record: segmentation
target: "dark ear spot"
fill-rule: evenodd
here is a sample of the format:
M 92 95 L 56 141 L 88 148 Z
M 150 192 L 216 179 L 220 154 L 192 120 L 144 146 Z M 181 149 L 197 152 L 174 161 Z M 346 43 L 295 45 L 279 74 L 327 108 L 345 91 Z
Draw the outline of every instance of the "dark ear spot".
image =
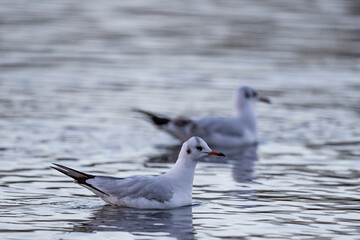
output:
M 245 98 L 250 98 L 251 97 L 249 92 L 247 91 L 245 91 Z
M 190 155 L 191 151 L 188 147 L 187 152 L 188 155 L 189 153 Z

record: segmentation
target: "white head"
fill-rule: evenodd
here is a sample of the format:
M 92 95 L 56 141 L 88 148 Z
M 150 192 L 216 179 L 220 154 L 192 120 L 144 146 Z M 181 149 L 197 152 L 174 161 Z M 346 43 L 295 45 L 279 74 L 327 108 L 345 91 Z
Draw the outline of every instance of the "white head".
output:
M 244 108 L 258 101 L 264 102 L 266 103 L 270 103 L 270 100 L 267 98 L 262 96 L 254 89 L 250 87 L 246 86 L 241 86 L 237 91 L 235 97 L 235 107 L 237 111 L 241 111 Z
M 226 156 L 222 153 L 217 151 L 213 151 L 202 138 L 198 137 L 191 137 L 189 140 L 183 143 L 180 154 L 181 157 L 185 157 L 192 160 L 196 162 L 200 160 L 202 158 L 209 155 Z

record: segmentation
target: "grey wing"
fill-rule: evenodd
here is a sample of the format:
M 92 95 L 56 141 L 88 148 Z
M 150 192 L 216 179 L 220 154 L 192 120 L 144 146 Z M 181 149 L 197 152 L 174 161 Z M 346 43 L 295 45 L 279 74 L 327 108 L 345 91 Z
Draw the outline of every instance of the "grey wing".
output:
M 164 202 L 169 200 L 172 198 L 173 194 L 172 188 L 167 184 L 161 181 L 160 181 L 159 177 L 147 176 L 135 176 L 126 178 L 122 178 L 103 177 L 99 176 L 88 180 L 90 184 L 104 192 L 109 195 L 119 198 L 129 197 L 130 198 L 138 198 L 142 197 L 151 200 L 155 200 L 160 202 Z
M 236 119 L 229 118 L 211 117 L 205 117 L 207 118 L 203 118 L 196 121 L 196 127 L 194 132 L 200 136 L 204 136 L 214 134 L 219 134 L 237 137 L 240 137 L 244 135 L 244 131 L 241 127 L 241 123 Z

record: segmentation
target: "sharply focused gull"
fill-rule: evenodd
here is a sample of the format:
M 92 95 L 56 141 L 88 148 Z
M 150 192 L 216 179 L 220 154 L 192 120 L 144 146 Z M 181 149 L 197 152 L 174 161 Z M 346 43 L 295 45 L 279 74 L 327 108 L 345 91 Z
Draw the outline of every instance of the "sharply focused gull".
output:
M 250 87 L 244 86 L 237 90 L 235 98 L 235 111 L 233 117 L 219 117 L 211 116 L 193 120 L 186 118 L 179 118 L 173 119 L 166 117 L 159 116 L 144 110 L 136 109 L 134 110 L 149 117 L 156 126 L 182 141 L 186 141 L 190 136 L 198 136 L 204 139 L 208 144 L 216 146 L 239 146 L 257 143 L 257 132 L 256 119 L 254 107 L 254 103 L 258 101 L 270 103 L 269 99 L 260 95 L 256 90 Z
M 166 174 L 158 176 L 132 176 L 125 178 L 120 178 L 104 176 L 96 176 L 81 172 L 58 164 L 54 164 L 53 168 L 70 177 L 76 180 L 75 182 L 88 189 L 94 193 L 106 202 L 115 205 L 122 206 L 145 209 L 165 209 L 183 206 L 192 204 L 192 190 L 195 168 L 198 161 L 203 157 L 210 155 L 225 156 L 223 153 L 211 150 L 204 140 L 198 137 L 193 137 L 186 142 L 182 146 L 178 159 L 175 164 Z

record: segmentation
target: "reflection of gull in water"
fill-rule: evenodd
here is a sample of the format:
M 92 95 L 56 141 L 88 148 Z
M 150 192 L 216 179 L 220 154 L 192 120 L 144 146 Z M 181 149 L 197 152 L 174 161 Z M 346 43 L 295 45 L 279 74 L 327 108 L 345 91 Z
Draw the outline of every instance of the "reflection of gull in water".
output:
M 104 205 L 99 209 L 94 211 L 93 215 L 89 221 L 84 223 L 78 224 L 73 228 L 75 232 L 113 231 L 128 232 L 137 236 L 150 236 L 156 233 L 154 236 L 159 238 L 170 237 L 178 239 L 194 239 L 195 234 L 192 222 L 192 206 L 178 208 L 167 210 L 145 210 L 115 207 L 110 205 Z
M 228 159 L 233 160 L 232 162 L 233 166 L 232 170 L 233 172 L 233 177 L 236 182 L 245 183 L 247 183 L 252 182 L 255 163 L 258 159 L 257 150 L 257 146 L 255 145 L 253 146 L 249 146 L 241 148 L 234 148 L 222 149 L 226 152 Z
M 258 160 L 257 149 L 257 145 L 252 145 L 254 146 L 249 146 L 241 148 L 232 148 L 222 149 L 228 155 L 226 155 L 232 165 L 232 176 L 235 182 L 242 183 L 238 186 L 232 191 L 232 194 L 236 195 L 238 199 L 247 200 L 254 200 L 255 196 L 254 193 L 254 189 L 250 186 L 254 178 L 253 174 L 256 162 Z M 252 202 L 246 205 L 240 204 L 241 208 L 247 208 L 257 206 Z

